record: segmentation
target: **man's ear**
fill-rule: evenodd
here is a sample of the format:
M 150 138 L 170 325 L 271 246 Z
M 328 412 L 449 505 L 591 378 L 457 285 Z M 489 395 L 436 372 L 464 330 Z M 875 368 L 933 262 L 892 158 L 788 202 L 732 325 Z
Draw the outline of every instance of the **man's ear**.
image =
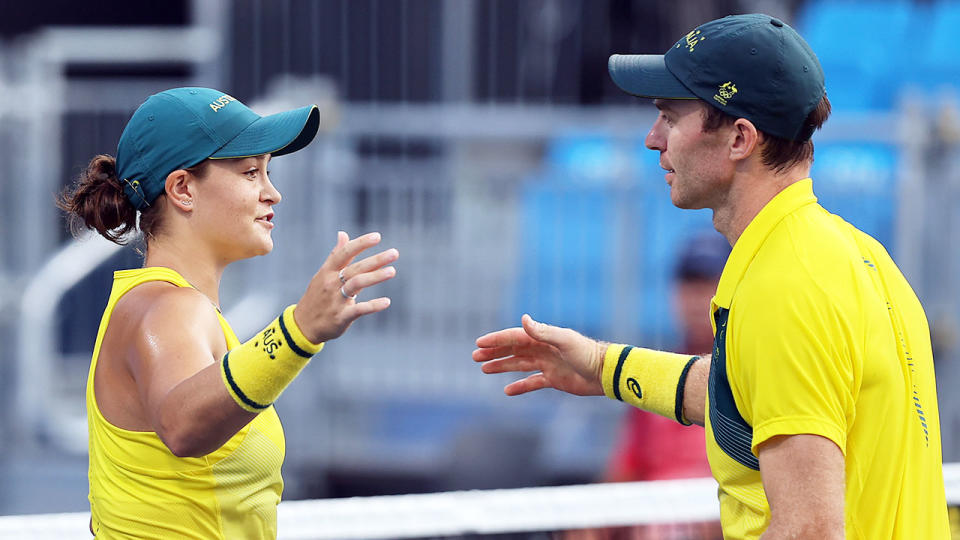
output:
M 760 148 L 760 134 L 752 122 L 743 118 L 739 118 L 733 123 L 731 135 L 732 139 L 730 149 L 730 158 L 734 160 L 742 160 L 747 158 Z
M 165 190 L 169 203 L 173 204 L 177 209 L 187 212 L 192 211 L 193 206 L 192 176 L 185 170 L 179 169 L 170 173 L 167 177 L 165 183 Z

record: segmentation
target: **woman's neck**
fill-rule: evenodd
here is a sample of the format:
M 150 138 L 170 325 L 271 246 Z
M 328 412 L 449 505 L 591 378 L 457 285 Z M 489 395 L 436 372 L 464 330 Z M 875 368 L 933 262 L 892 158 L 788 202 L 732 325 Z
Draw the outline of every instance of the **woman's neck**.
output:
M 196 289 L 209 298 L 212 303 L 219 309 L 219 285 L 226 265 L 203 256 L 202 250 L 194 250 L 189 246 L 181 245 L 161 239 L 151 239 L 147 244 L 144 267 L 165 267 L 175 270 Z

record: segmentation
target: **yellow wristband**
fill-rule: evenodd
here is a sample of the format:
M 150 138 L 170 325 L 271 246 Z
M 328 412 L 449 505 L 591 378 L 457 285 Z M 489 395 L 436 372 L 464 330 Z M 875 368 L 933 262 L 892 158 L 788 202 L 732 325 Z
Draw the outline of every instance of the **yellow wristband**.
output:
M 690 367 L 700 357 L 633 347 L 626 345 L 609 345 L 605 356 L 602 377 L 602 386 L 607 397 L 628 403 L 634 406 L 667 417 L 687 426 L 691 424 L 683 418 L 683 396 L 686 377 Z
M 316 353 L 322 350 L 324 343 L 314 344 L 305 337 L 294 320 L 293 313 L 296 306 L 291 305 L 264 329 L 248 341 L 226 353 L 221 362 L 221 375 L 228 392 L 240 407 L 250 412 L 260 412 L 270 406 Z

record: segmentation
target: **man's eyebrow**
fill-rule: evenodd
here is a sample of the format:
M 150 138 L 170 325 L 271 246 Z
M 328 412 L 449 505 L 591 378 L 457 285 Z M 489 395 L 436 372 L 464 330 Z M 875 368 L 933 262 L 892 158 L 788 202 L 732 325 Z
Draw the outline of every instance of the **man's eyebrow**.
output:
M 654 106 L 659 110 L 666 112 L 672 111 L 673 109 L 671 105 L 668 100 L 658 98 L 653 101 Z

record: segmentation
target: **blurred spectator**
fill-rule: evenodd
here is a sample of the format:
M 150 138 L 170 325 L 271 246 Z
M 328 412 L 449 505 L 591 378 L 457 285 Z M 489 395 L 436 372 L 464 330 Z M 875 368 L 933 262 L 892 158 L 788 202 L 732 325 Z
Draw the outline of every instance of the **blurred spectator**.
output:
M 605 481 L 645 481 L 712 476 L 706 454 L 704 428 L 696 425 L 686 426 L 657 415 L 632 407 L 628 412 L 619 441 L 611 458 Z M 715 231 L 705 231 L 692 237 L 682 249 L 675 270 L 675 287 L 673 293 L 673 305 L 679 327 L 680 344 L 676 351 L 691 354 L 710 353 L 713 343 L 713 333 L 709 317 L 709 307 L 731 247 L 724 237 Z M 611 538 L 637 540 L 685 540 L 722 538 L 719 522 L 644 526 L 614 531 Z
M 604 477 L 609 482 L 645 481 L 705 477 L 712 476 L 706 454 L 704 427 L 695 425 L 685 426 L 661 416 L 635 408 L 630 408 Z M 679 345 L 676 351 L 691 354 L 711 353 L 713 344 L 713 331 L 709 320 L 710 304 L 731 248 L 723 236 L 712 230 L 704 230 L 690 237 L 680 251 L 674 271 L 673 307 L 678 326 Z M 560 536 L 565 540 L 711 540 L 723 538 L 719 521 L 569 531 Z
M 612 457 L 606 477 L 607 481 L 641 481 L 711 476 L 706 456 L 703 428 L 695 425 L 687 426 L 639 409 L 630 409 L 618 444 Z M 706 231 L 692 237 L 682 249 L 675 270 L 675 287 L 673 293 L 673 305 L 678 324 L 680 340 L 678 352 L 693 354 L 709 354 L 713 345 L 713 333 L 709 318 L 709 307 L 731 247 L 722 236 L 714 231 Z

